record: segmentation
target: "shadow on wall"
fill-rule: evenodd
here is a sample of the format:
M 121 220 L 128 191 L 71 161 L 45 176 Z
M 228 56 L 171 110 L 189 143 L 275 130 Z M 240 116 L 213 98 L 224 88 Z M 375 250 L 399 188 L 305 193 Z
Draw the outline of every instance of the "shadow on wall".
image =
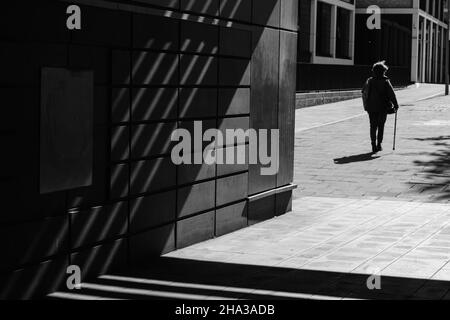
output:
M 442 299 L 449 293 L 450 283 L 447 281 L 381 276 L 380 280 L 381 290 L 370 290 L 367 285 L 370 274 L 357 274 L 326 271 L 318 271 L 254 265 L 211 262 L 166 258 L 160 258 L 144 269 L 136 269 L 126 273 L 110 273 L 90 282 L 82 283 L 82 289 L 75 292 L 62 291 L 49 295 L 50 299 L 84 299 L 88 298 L 107 299 L 171 300 L 176 299 L 203 300 L 207 298 L 230 299 L 279 300 L 328 299 L 369 299 L 392 300 L 417 299 Z M 371 284 L 377 284 L 374 279 Z
M 432 194 L 434 199 L 439 201 L 446 200 L 450 200 L 450 136 L 437 136 L 439 137 L 421 138 L 414 139 L 415 141 L 432 143 L 436 150 L 427 155 L 432 159 L 428 161 L 422 161 L 418 160 L 414 162 L 416 166 L 421 167 L 422 171 L 420 174 L 422 182 L 419 186 L 415 186 L 418 192 L 426 192 Z
M 209 214 L 208 221 L 214 221 L 215 207 L 215 179 L 221 170 L 225 176 L 240 172 L 247 176 L 248 168 L 209 168 L 204 166 L 176 167 L 170 161 L 170 135 L 177 126 L 192 130 L 192 120 L 204 120 L 204 129 L 228 126 L 226 117 L 240 119 L 239 126 L 243 123 L 249 126 L 249 110 L 242 111 L 236 108 L 236 97 L 250 87 L 250 59 L 265 29 L 261 27 L 252 27 L 251 48 L 236 59 L 220 58 L 216 55 L 234 56 L 232 28 L 223 48 L 218 43 L 219 28 L 208 26 L 208 38 L 199 37 L 199 32 L 176 34 L 174 43 L 156 34 L 150 34 L 133 54 L 115 50 L 110 56 L 112 97 L 111 121 L 115 124 L 111 130 L 110 163 L 110 186 L 104 186 L 104 173 L 98 174 L 105 166 L 104 146 L 100 145 L 94 156 L 94 188 L 109 188 L 109 200 L 97 199 L 87 187 L 81 190 L 78 197 L 73 196 L 78 190 L 38 196 L 51 199 L 57 198 L 67 205 L 67 214 L 38 221 L 25 222 L 15 221 L 2 228 L 0 239 L 5 251 L 0 266 L 0 298 L 13 298 L 26 299 L 42 295 L 65 285 L 67 265 L 74 264 L 81 266 L 84 279 L 116 269 L 124 269 L 141 261 L 190 244 L 199 237 L 212 238 L 215 233 L 197 234 L 189 233 L 189 222 L 183 229 L 187 234 L 175 234 L 175 221 L 188 221 L 198 213 Z M 249 1 L 231 1 L 220 1 L 227 18 L 241 20 L 249 9 Z M 263 24 L 272 19 L 277 0 L 262 3 L 256 23 Z M 169 50 L 173 47 L 182 49 L 183 54 L 155 53 L 146 50 Z M 102 142 L 101 138 L 105 133 L 96 128 L 94 140 Z M 94 19 L 87 18 L 86 30 L 94 27 Z M 247 209 L 246 205 L 238 209 L 246 220 Z M 96 123 L 106 121 L 94 113 Z M 190 23 L 194 31 L 202 27 L 198 24 Z M 89 43 L 96 34 L 86 34 Z M 176 196 L 176 187 L 181 187 L 180 195 Z M 214 5 L 218 1 L 210 1 L 208 5 Z M 109 123 L 100 129 L 107 130 Z M 88 64 L 80 67 L 94 67 Z M 216 99 L 212 106 L 209 101 Z M 73 198 L 77 201 L 69 202 Z

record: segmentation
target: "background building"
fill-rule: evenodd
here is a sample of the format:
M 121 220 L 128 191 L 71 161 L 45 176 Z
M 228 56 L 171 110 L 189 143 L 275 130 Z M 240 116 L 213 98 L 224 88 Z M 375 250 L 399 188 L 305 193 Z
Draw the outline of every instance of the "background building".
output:
M 297 92 L 303 93 L 297 97 L 297 106 L 327 102 L 359 96 L 359 92 L 316 94 L 312 95 L 311 91 L 359 90 L 367 77 L 371 76 L 370 67 L 375 61 L 386 60 L 391 69 L 389 76 L 395 86 L 403 86 L 416 82 L 440 83 L 444 82 L 445 58 L 445 33 L 447 25 L 444 13 L 447 0 L 362 0 L 350 1 L 328 0 L 301 0 L 299 7 L 298 79 Z M 369 30 L 367 26 L 368 17 L 367 8 L 372 5 L 376 5 L 381 8 L 381 29 Z
M 447 0 L 419 0 L 387 1 L 357 0 L 356 40 L 355 63 L 360 64 L 369 64 L 375 60 L 387 60 L 390 65 L 409 68 L 411 82 L 443 83 L 445 75 L 445 34 L 447 27 L 446 16 L 443 12 L 447 6 Z M 365 27 L 367 18 L 366 7 L 374 4 L 380 6 L 382 10 L 382 30 L 369 30 Z
M 3 102 L 2 127 L 0 134 L 3 150 L 0 183 L 2 208 L 0 218 L 0 298 L 28 298 L 51 291 L 65 282 L 67 265 L 80 265 L 83 277 L 94 276 L 114 268 L 125 268 L 167 252 L 232 231 L 290 211 L 293 170 L 297 29 L 297 0 L 155 0 L 127 1 L 47 1 L 23 4 L 9 1 L 0 9 L 0 93 Z M 170 136 L 175 128 L 186 128 L 192 132 L 195 120 L 203 121 L 203 128 L 280 129 L 280 172 L 274 176 L 260 176 L 260 165 L 174 166 L 170 158 Z M 66 27 L 67 7 L 77 3 L 81 9 L 81 30 L 70 30 Z M 226 152 L 237 145 L 223 145 Z M 193 153 L 202 149 L 194 146 Z

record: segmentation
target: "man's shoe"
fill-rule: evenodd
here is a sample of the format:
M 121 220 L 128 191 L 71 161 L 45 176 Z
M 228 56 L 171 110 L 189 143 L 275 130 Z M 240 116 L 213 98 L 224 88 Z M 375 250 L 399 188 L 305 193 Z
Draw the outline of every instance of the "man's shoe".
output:
M 377 146 L 374 144 L 372 144 L 372 151 L 373 153 L 377 153 L 379 151 Z
M 377 149 L 377 151 L 381 152 L 382 150 L 383 152 L 382 144 L 378 144 Z

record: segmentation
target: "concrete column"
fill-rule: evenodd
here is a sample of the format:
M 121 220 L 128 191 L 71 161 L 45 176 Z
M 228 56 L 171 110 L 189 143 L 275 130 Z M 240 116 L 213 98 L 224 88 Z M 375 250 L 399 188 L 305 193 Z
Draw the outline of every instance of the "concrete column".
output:
M 311 58 L 311 63 L 314 63 L 314 60 L 316 56 L 316 47 L 317 27 L 317 0 L 312 0 L 311 3 L 311 25 L 310 38 Z
M 444 73 L 445 67 L 445 34 L 446 36 L 445 28 L 441 27 L 441 38 L 440 40 L 441 44 L 441 48 L 440 53 L 441 57 L 440 62 L 441 62 L 439 67 L 440 71 L 440 80 L 439 80 L 442 84 L 445 80 L 445 71 Z
M 427 45 L 427 24 L 428 26 L 427 20 L 423 17 L 422 16 L 423 21 L 422 38 L 422 59 L 421 63 L 422 69 L 421 77 L 420 81 L 422 82 L 426 82 L 426 73 L 427 67 L 426 69 L 427 61 L 427 49 L 426 51 Z
M 419 38 L 420 18 L 418 13 L 417 13 L 413 15 L 412 20 L 412 32 L 411 59 L 411 81 L 414 82 L 419 82 L 418 76 L 419 52 L 418 53 L 419 47 Z
M 438 81 L 438 72 L 439 68 L 438 63 L 439 52 L 438 48 L 439 40 L 439 33 L 438 31 L 439 27 L 436 23 L 436 27 L 434 41 L 434 51 L 435 49 L 434 56 L 434 78 L 433 80 L 436 84 Z
M 332 5 L 331 13 L 330 42 L 330 48 L 331 54 L 333 58 L 336 58 L 336 42 L 337 22 L 337 7 L 336 5 Z
M 433 44 L 434 46 L 433 37 L 434 35 L 433 28 L 434 30 L 433 25 L 434 25 L 432 21 L 428 21 L 429 25 L 429 49 L 427 55 L 428 53 L 427 68 L 428 68 L 427 73 L 427 82 L 432 82 L 432 69 L 433 51 Z
M 353 63 L 354 61 L 355 41 L 355 18 L 356 14 L 355 11 L 352 11 L 350 21 L 350 31 L 349 56 L 351 57 L 352 61 Z

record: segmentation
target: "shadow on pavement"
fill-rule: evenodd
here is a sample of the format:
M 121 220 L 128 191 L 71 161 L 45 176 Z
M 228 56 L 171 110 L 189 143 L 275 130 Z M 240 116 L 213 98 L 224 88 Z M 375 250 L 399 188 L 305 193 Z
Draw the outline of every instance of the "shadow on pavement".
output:
M 362 154 L 345 157 L 342 158 L 334 159 L 334 163 L 342 165 L 343 164 L 347 164 L 351 163 L 360 162 L 371 161 L 380 158 L 379 156 L 375 156 L 375 154 L 373 153 L 364 153 L 366 154 Z
M 185 259 L 161 258 L 154 261 L 146 267 L 123 273 L 108 274 L 90 282 L 82 283 L 82 289 L 72 292 L 60 292 L 52 294 L 49 298 L 56 299 L 82 299 L 88 297 L 94 297 L 106 299 L 170 300 L 177 299 L 254 299 L 259 300 L 322 299 L 341 299 L 345 298 L 364 299 L 402 300 L 407 299 L 443 299 L 450 290 L 450 282 L 444 281 L 381 276 L 380 279 L 381 290 L 370 290 L 367 285 L 370 275 L 297 269 L 216 262 L 209 262 Z
M 414 164 L 423 168 L 421 174 L 424 174 L 426 179 L 431 183 L 423 184 L 420 192 L 432 192 L 436 194 L 436 200 L 450 200 L 450 136 L 437 136 L 439 137 L 421 138 L 413 139 L 422 142 L 431 142 L 436 147 L 435 151 L 431 152 L 427 155 L 431 156 L 432 160 L 430 161 L 422 161 L 418 160 L 414 161 Z

